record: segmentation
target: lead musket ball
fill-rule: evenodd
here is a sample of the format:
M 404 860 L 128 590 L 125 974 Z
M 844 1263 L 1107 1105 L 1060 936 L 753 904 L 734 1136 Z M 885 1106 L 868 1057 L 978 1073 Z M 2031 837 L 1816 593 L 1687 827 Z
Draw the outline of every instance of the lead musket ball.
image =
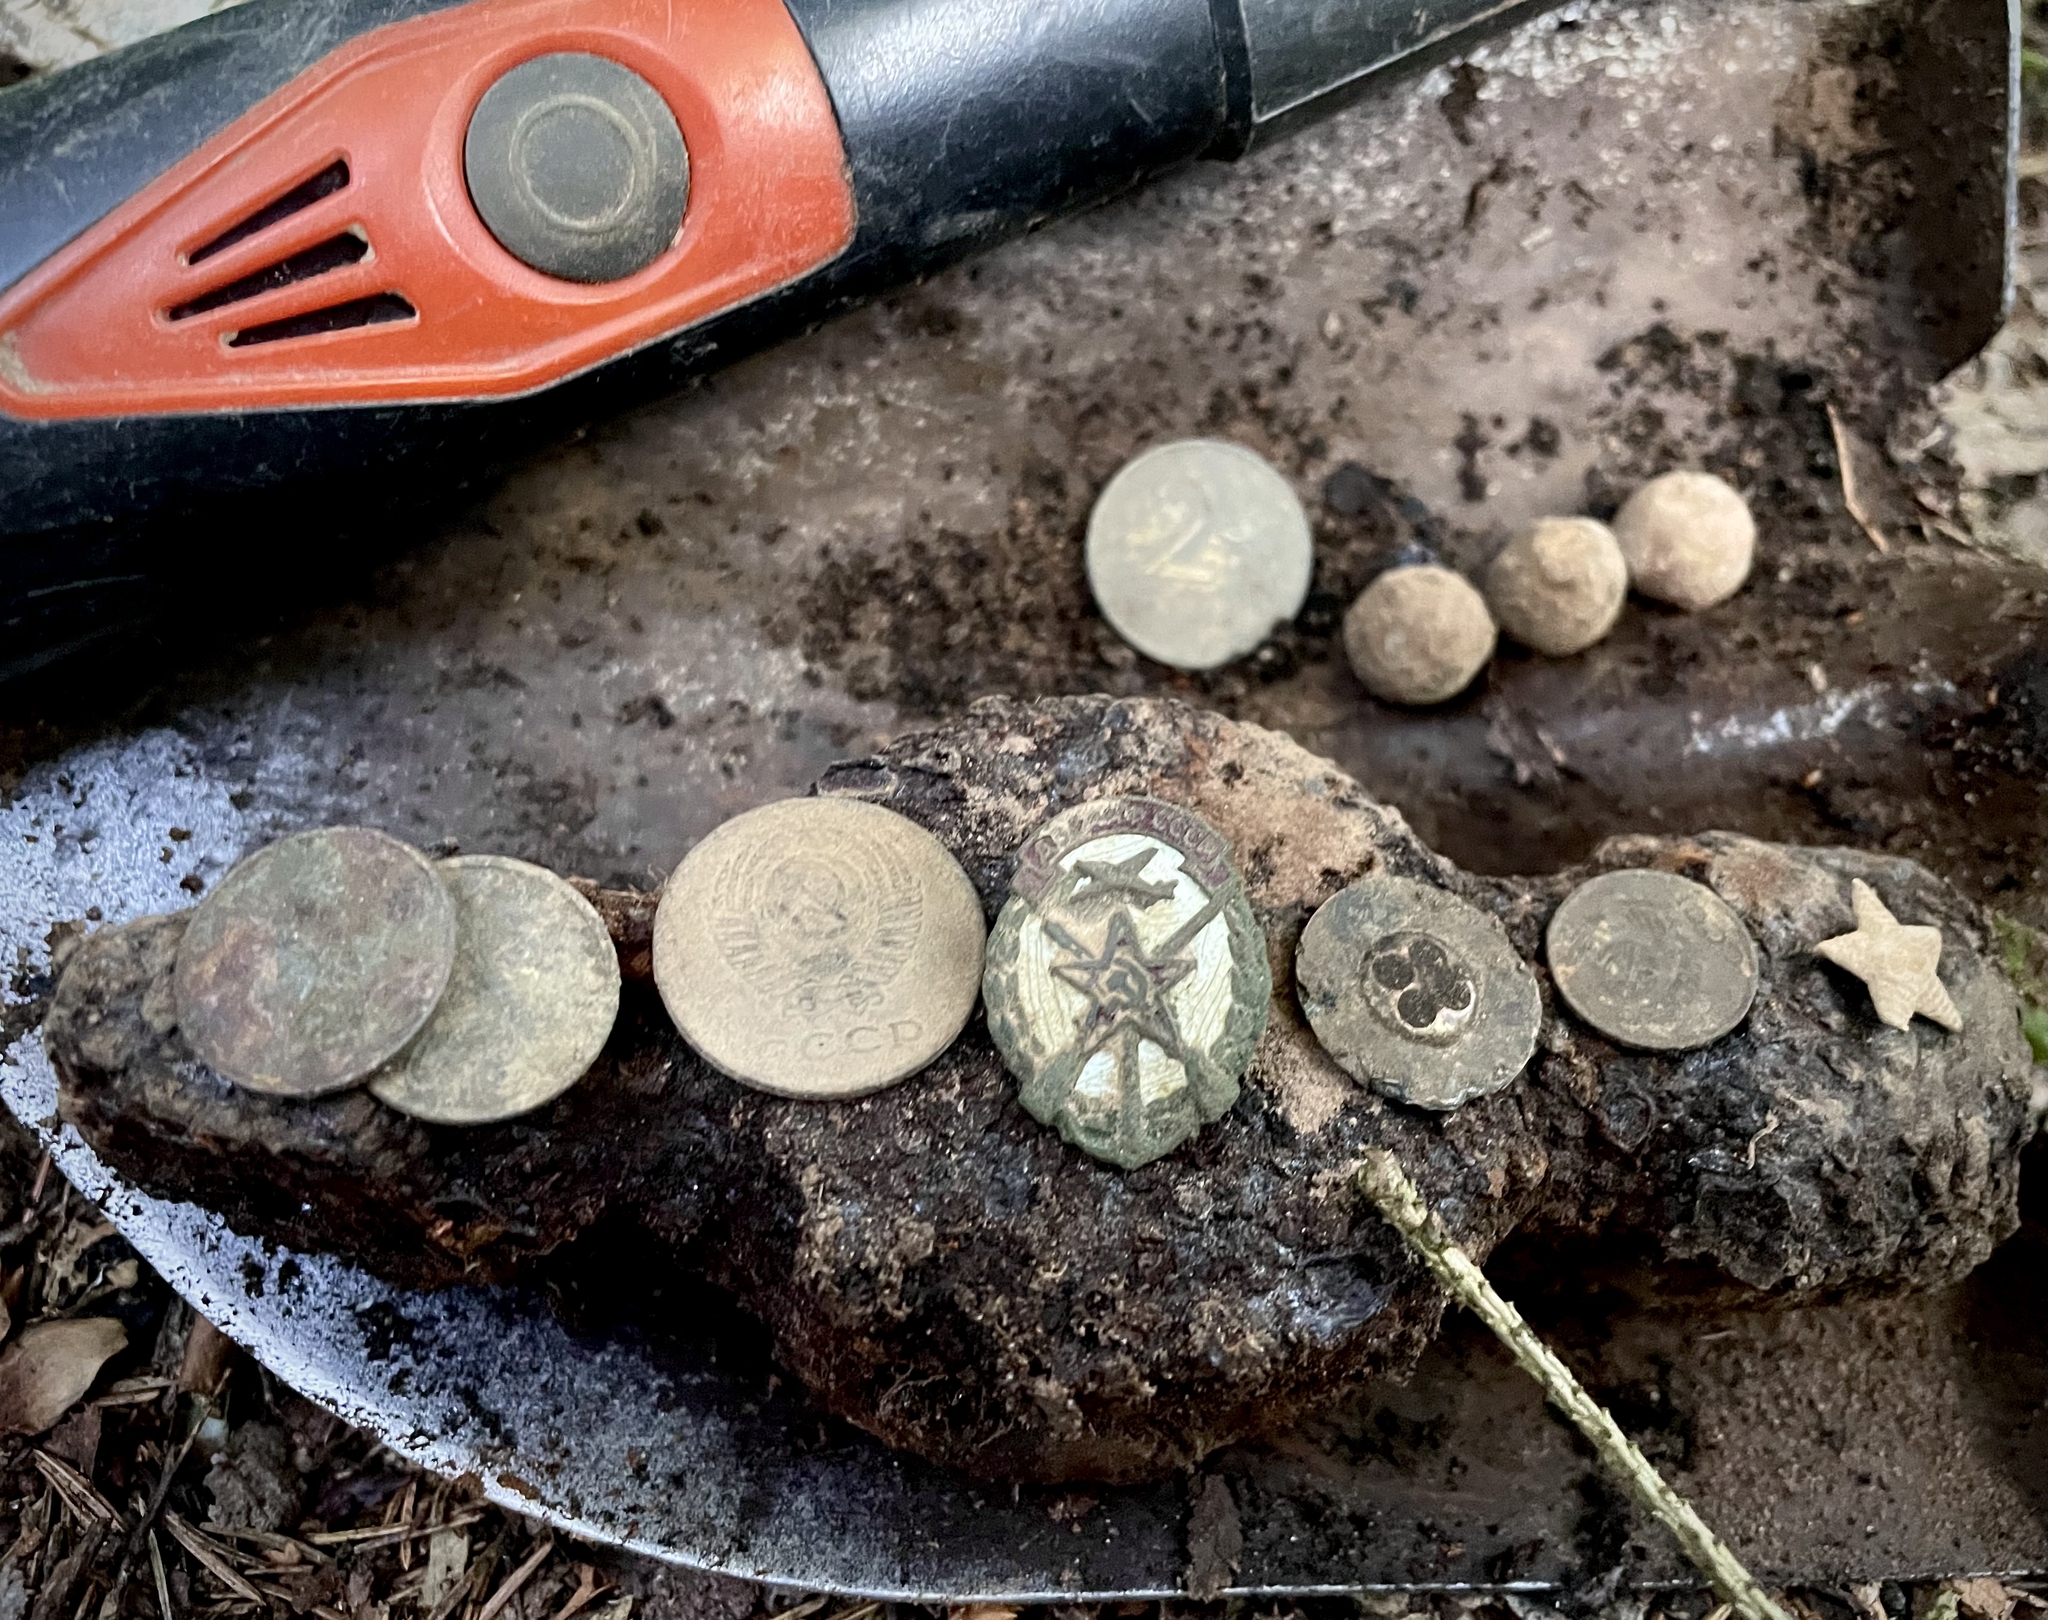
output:
M 1507 634 L 1544 655 L 1567 656 L 1586 650 L 1609 633 L 1622 611 L 1629 584 L 1628 567 L 1615 536 L 1606 525 L 1585 517 L 1545 517 L 1508 544 L 1495 558 L 1487 573 L 1486 593 L 1496 619 Z
M 1435 705 L 1454 697 L 1470 685 L 1491 658 L 1498 638 L 1494 622 L 1481 593 L 1460 575 L 1436 564 L 1392 568 L 1375 579 L 1353 603 L 1344 620 L 1343 641 L 1351 666 L 1367 689 L 1384 701 L 1411 706 Z
M 1636 591 L 1693 613 L 1731 598 L 1746 580 L 1754 559 L 1756 532 L 1754 521 L 1742 496 L 1721 478 L 1702 472 L 1672 471 L 1650 481 L 1627 500 L 1616 515 L 1612 526 Z

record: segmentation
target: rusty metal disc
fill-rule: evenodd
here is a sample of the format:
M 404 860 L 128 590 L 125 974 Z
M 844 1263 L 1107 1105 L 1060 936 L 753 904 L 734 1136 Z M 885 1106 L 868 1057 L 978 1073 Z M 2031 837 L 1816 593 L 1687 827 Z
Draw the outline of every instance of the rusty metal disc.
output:
M 457 910 L 427 857 L 391 836 L 368 828 L 336 827 L 296 834 L 261 849 L 235 866 L 195 911 L 180 948 L 172 984 L 180 1026 L 197 1057 L 236 1083 L 269 1095 L 315 1097 L 360 1083 L 397 1053 L 424 1026 L 447 984 L 455 956 Z

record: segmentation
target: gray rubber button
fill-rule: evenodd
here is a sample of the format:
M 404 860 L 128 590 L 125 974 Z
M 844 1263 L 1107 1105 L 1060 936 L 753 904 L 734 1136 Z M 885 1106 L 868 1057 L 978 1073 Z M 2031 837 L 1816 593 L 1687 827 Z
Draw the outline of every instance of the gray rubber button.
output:
M 585 53 L 554 53 L 529 60 L 502 75 L 483 96 L 469 124 L 464 153 L 468 191 L 481 218 L 502 246 L 530 267 L 566 280 L 591 283 L 621 279 L 648 266 L 675 241 L 690 191 L 688 154 L 676 119 L 654 86 L 615 61 Z

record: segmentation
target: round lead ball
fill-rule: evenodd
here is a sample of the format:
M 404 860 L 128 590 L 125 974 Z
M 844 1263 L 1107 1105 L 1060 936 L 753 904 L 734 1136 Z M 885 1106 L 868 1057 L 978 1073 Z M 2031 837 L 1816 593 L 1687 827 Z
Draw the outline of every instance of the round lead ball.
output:
M 1614 535 L 1605 525 L 1585 517 L 1546 517 L 1505 546 L 1489 567 L 1486 579 L 1487 597 L 1502 629 L 1516 640 L 1549 657 L 1569 656 L 1585 650 L 1609 634 L 1620 616 L 1629 588 L 1628 567 Z
M 360 1083 L 397 1053 L 424 1025 L 444 992 L 456 955 L 455 904 L 425 855 L 384 833 L 365 828 L 331 828 L 291 835 L 240 861 L 194 911 L 180 943 L 171 985 L 180 1026 L 196 1057 L 235 1083 L 272 1096 L 315 1097 Z
M 368 1088 L 381 1102 L 423 1121 L 448 1125 L 482 1125 L 525 1114 L 555 1099 L 587 1074 L 609 1038 L 619 1008 L 621 977 L 615 946 L 595 909 L 562 878 L 543 868 L 506 856 L 451 857 L 435 867 L 456 905 L 456 954 L 446 990 L 428 1021 L 407 1047 L 372 1079 Z
M 879 1090 L 922 1070 L 954 1040 L 972 1012 L 982 972 L 985 926 L 978 895 L 953 856 L 925 829 L 890 810 L 858 800 L 823 797 L 781 801 L 747 812 L 718 827 L 683 859 L 664 887 L 654 923 L 653 976 L 669 1014 L 689 1043 L 718 1070 L 760 1090 L 806 1099 L 849 1098 Z
M 1462 576 L 1449 569 L 1431 564 L 1391 568 L 1374 579 L 1348 609 L 1343 626 L 1343 644 L 1356 675 L 1372 694 L 1385 701 L 1408 706 L 1427 706 L 1447 701 L 1465 690 L 1485 667 L 1496 647 L 1497 632 L 1483 597 Z
M 1755 555 L 1755 523 L 1741 495 L 1722 479 L 1703 472 L 1675 471 L 1651 480 L 1626 501 L 1614 518 L 1612 528 L 1626 561 L 1633 586 L 1643 595 L 1695 613 L 1729 599 L 1746 581 Z
M 1125 641 L 1149 658 L 1185 670 L 1210 670 L 1247 655 L 1302 610 L 1312 573 L 1312 544 L 1307 519 L 1291 487 L 1269 463 L 1240 445 L 1195 438 L 1161 445 L 1131 460 L 1109 481 L 1090 514 L 1085 560 L 1092 593 L 1105 618 Z

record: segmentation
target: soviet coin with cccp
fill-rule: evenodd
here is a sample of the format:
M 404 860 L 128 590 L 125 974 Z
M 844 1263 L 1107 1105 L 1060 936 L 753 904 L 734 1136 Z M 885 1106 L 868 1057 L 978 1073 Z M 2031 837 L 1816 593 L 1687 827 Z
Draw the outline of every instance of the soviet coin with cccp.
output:
M 762 1090 L 799 1098 L 850 1098 L 888 1086 L 922 1069 L 950 1044 L 970 1015 L 979 989 L 985 932 L 978 894 L 953 857 L 929 832 L 892 811 L 857 800 L 824 797 L 781 801 L 743 814 L 717 828 L 684 858 L 664 888 L 654 924 L 653 970 L 665 1007 L 685 1038 L 718 1070 Z
M 1346 1072 L 1401 1102 L 1445 1111 L 1509 1085 L 1529 1062 L 1541 1023 L 1541 999 L 1533 973 L 1511 944 L 1499 922 L 1449 892 L 1412 880 L 1372 873 L 1346 887 L 1319 909 L 1304 930 L 1295 958 L 1299 1001 L 1317 1038 Z
M 1097 1158 L 1130 1170 L 1161 1157 L 1229 1110 L 1266 1022 L 1272 986 L 1265 945 L 1222 835 L 1191 811 L 1153 798 L 1125 797 L 1085 803 L 1054 818 L 1026 843 L 990 943 L 984 994 L 991 1033 L 1020 1084 L 1019 1098 L 1027 1112 Z

